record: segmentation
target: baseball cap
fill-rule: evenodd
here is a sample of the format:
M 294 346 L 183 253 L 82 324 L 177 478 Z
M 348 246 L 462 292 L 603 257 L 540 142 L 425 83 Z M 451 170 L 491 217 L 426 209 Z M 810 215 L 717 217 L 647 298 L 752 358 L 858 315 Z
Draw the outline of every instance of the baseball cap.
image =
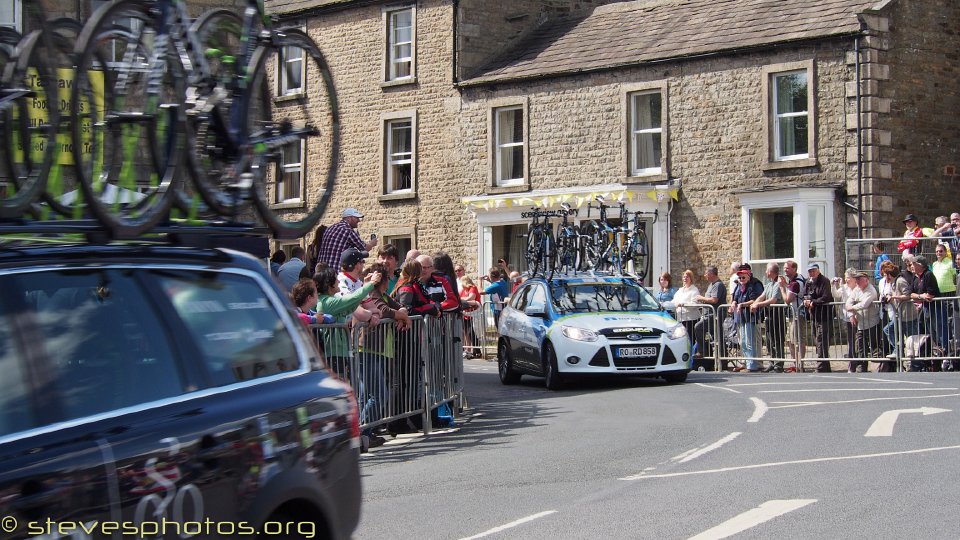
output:
M 744 263 L 739 266 L 739 267 L 737 271 L 737 274 L 752 273 L 752 268 L 749 264 L 745 263 Z
M 907 214 L 903 220 L 903 222 L 912 221 L 919 223 L 919 221 L 915 215 L 911 213 Z
M 348 208 L 343 211 L 342 215 L 345 219 L 347 217 L 364 218 L 363 214 L 354 208 Z
M 861 271 L 856 274 L 857 279 L 858 278 L 864 278 L 868 279 L 871 277 L 868 273 Z
M 929 268 L 929 264 L 927 260 L 924 256 L 916 256 L 913 262 L 916 264 L 920 264 L 927 268 Z
M 818 264 L 816 263 L 812 263 L 808 265 L 807 269 L 808 271 L 814 269 L 819 270 L 820 268 Z
M 351 268 L 368 257 L 369 253 L 365 251 L 359 251 L 358 249 L 351 247 L 344 251 L 341 255 L 340 262 L 341 268 Z

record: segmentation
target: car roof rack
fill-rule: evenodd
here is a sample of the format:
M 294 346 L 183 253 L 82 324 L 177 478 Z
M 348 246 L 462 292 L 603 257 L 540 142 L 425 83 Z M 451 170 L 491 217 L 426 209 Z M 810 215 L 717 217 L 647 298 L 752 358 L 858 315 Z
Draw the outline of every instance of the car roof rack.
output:
M 20 220 L 0 221 L 0 247 L 5 243 L 70 243 L 105 244 L 117 242 L 135 244 L 149 244 L 182 247 L 209 248 L 226 247 L 251 252 L 242 240 L 263 240 L 263 251 L 268 251 L 269 229 L 249 223 L 225 221 L 169 221 L 155 226 L 147 233 L 135 239 L 123 240 L 112 238 L 108 230 L 94 220 L 80 219 L 76 220 L 52 220 L 48 221 Z

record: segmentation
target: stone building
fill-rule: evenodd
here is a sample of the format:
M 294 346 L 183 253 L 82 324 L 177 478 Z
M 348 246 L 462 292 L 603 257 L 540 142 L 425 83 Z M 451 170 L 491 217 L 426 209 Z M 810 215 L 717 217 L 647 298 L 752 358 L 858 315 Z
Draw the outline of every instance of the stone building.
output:
M 643 214 L 653 249 L 653 273 L 726 264 L 733 260 L 818 262 L 832 275 L 843 266 L 843 238 L 899 236 L 901 215 L 912 211 L 925 220 L 958 209 L 951 196 L 958 158 L 957 30 L 960 4 L 954 0 L 647 0 L 624 2 L 544 0 L 421 0 L 409 3 L 365 0 L 274 0 L 268 5 L 284 23 L 305 27 L 327 54 L 339 91 L 343 128 L 341 169 L 326 222 L 334 222 L 342 209 L 354 205 L 369 216 L 360 231 L 428 251 L 444 248 L 476 273 L 503 256 L 522 269 L 522 212 L 532 206 L 556 206 L 565 201 L 580 208 L 579 219 L 586 219 L 587 204 L 599 193 Z M 307 197 L 311 197 L 308 149 L 304 168 Z

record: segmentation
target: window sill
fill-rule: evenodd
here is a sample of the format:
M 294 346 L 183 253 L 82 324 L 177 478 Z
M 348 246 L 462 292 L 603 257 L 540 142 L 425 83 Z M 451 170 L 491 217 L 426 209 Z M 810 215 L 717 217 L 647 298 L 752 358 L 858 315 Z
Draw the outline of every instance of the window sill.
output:
M 415 85 L 417 82 L 417 78 L 414 76 L 405 78 L 385 81 L 380 84 L 380 88 L 384 89 L 403 86 L 410 85 Z
M 507 186 L 488 186 L 485 193 L 489 195 L 496 194 L 504 194 L 511 193 L 530 192 L 530 185 L 526 183 L 522 184 Z
M 394 193 L 390 193 L 384 194 L 379 195 L 378 200 L 382 202 L 404 200 L 411 200 L 416 199 L 417 195 L 416 192 L 411 191 L 411 192 Z
M 789 160 L 766 163 L 762 168 L 763 171 L 773 171 L 791 169 L 816 167 L 818 164 L 816 158 L 804 158 L 806 159 Z
M 640 184 L 663 183 L 669 181 L 668 173 L 660 172 L 658 173 L 652 173 L 634 176 L 627 176 L 623 181 L 624 184 Z
M 299 209 L 306 207 L 305 202 L 300 199 L 294 199 L 286 201 L 272 204 L 268 207 L 272 210 Z
M 277 97 L 272 100 L 276 103 L 279 103 L 295 101 L 305 99 L 306 93 L 302 91 L 301 92 L 285 94 Z

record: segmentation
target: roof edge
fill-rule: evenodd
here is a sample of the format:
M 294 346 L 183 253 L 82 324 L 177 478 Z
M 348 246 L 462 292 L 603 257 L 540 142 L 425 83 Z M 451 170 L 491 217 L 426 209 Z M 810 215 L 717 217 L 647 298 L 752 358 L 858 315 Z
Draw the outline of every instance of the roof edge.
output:
M 781 45 L 846 39 L 864 34 L 863 30 L 853 31 L 823 36 L 771 42 L 751 46 L 737 47 L 692 54 L 666 57 L 640 61 L 623 62 L 589 68 L 580 68 L 526 76 L 485 77 L 476 77 L 456 83 L 455 87 L 461 88 L 487 86 L 493 86 L 515 82 L 557 78 L 580 74 L 597 73 L 627 67 L 662 64 L 668 62 L 698 59 L 756 51 Z

